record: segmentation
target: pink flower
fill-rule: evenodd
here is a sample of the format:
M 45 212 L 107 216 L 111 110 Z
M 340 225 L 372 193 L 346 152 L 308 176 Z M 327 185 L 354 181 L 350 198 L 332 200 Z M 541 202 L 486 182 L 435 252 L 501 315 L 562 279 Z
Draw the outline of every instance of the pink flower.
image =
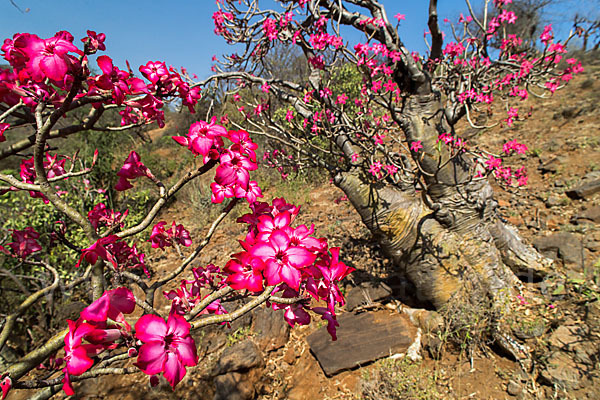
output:
M 292 328 L 297 324 L 302 325 L 308 325 L 312 319 L 302 304 L 295 303 L 295 304 L 285 306 L 284 318 Z
M 337 285 L 345 277 L 355 270 L 354 268 L 346 266 L 343 262 L 339 261 L 339 254 L 340 248 L 335 247 L 329 249 L 331 257 L 327 256 L 317 262 L 316 265 L 321 273 L 323 280 L 318 291 L 319 297 L 327 300 L 328 307 L 332 312 L 335 311 L 335 304 L 337 303 L 342 306 L 345 304 L 344 298 Z
M 252 256 L 247 252 L 242 252 L 234 255 L 232 259 L 228 261 L 224 268 L 224 271 L 229 274 L 226 279 L 226 283 L 234 289 L 237 290 L 242 290 L 246 289 L 251 292 L 259 292 L 263 290 L 263 277 L 262 272 L 264 268 L 264 264 L 261 259 Z
M 88 49 L 94 53 L 98 50 L 104 51 L 106 48 L 104 42 L 106 37 L 104 33 L 97 34 L 95 31 L 87 30 L 87 37 L 81 39 L 82 42 L 86 44 Z
M 8 245 L 19 258 L 25 258 L 29 255 L 42 249 L 40 245 L 37 241 L 40 235 L 31 227 L 27 227 L 23 230 L 12 230 L 12 238 L 13 242 L 9 243 Z
M 438 142 L 439 140 L 443 141 L 446 145 L 451 144 L 454 139 L 452 135 L 446 132 L 444 132 L 438 136 Z
M 90 88 L 89 94 L 92 95 L 99 89 L 107 91 L 112 91 L 112 95 L 115 102 L 120 106 L 125 100 L 125 96 L 131 93 L 128 82 L 129 73 L 121 70 L 114 66 L 111 58 L 105 55 L 97 57 L 97 62 L 103 74 L 94 78 L 90 78 L 88 81 Z M 148 92 L 148 89 L 143 85 L 143 91 Z
M 101 258 L 112 263 L 116 270 L 118 266 L 117 262 L 113 254 L 107 250 L 106 245 L 110 244 L 115 243 L 119 236 L 114 235 L 110 235 L 105 237 L 98 239 L 94 244 L 87 248 L 82 250 L 82 254 L 79 259 L 75 267 L 79 267 L 84 258 L 89 264 L 95 264 L 99 258 Z
M 308 60 L 307 60 L 310 65 L 316 69 L 323 70 L 325 69 L 325 63 L 324 59 L 322 55 L 317 56 L 313 57 L 308 57 Z
M 216 204 L 222 203 L 225 198 L 231 198 L 235 196 L 235 189 L 233 184 L 221 185 L 213 181 L 210 186 L 211 186 L 211 190 L 212 194 L 211 197 L 211 201 Z
M 105 291 L 103 295 L 87 307 L 81 313 L 81 317 L 87 321 L 104 322 L 108 319 L 124 324 L 127 328 L 129 324 L 125 321 L 124 314 L 129 314 L 133 312 L 135 307 L 135 298 L 132 292 L 128 289 L 124 287 L 120 287 L 112 290 Z
M 42 82 L 46 77 L 56 82 L 60 82 L 64 80 L 66 74 L 78 67 L 78 60 L 68 54 L 69 52 L 82 53 L 77 47 L 72 44 L 72 36 L 69 34 L 61 35 L 60 31 L 54 37 L 44 40 L 34 35 L 28 35 L 24 49 L 30 58 L 27 64 L 27 71 L 35 82 Z M 26 36 L 22 35 L 15 39 L 15 46 L 19 47 L 18 41 Z M 65 40 L 71 37 L 71 41 Z
M 97 229 L 101 223 L 105 225 L 110 228 L 110 227 L 118 225 L 122 227 L 124 221 L 128 214 L 128 209 L 123 213 L 112 211 L 114 210 L 107 209 L 105 203 L 98 203 L 92 210 L 88 212 L 88 219 L 94 228 Z
M 371 165 L 370 166 L 368 171 L 375 177 L 380 177 L 381 175 L 381 171 L 382 165 L 378 160 Z
M 227 136 L 227 130 L 223 127 L 216 124 L 216 117 L 213 117 L 209 123 L 202 121 L 197 122 L 191 125 L 187 137 L 175 136 L 172 138 L 179 144 L 188 147 L 193 154 L 205 156 L 204 162 L 207 162 L 208 158 L 209 152 L 213 147 L 220 148 L 223 146 L 223 142 L 222 137 Z
M 182 224 L 176 224 L 174 220 L 171 227 L 167 232 L 172 238 L 174 242 L 186 247 L 190 247 L 192 244 L 192 240 L 189 231 L 185 229 Z
M 6 138 L 4 137 L 4 133 L 10 126 L 10 124 L 6 123 L 0 123 L 0 143 L 6 141 Z
M 248 155 L 251 161 L 256 162 L 256 155 L 255 151 L 259 146 L 255 143 L 254 143 L 247 132 L 242 130 L 237 131 L 228 131 L 228 137 L 233 143 L 230 149 L 233 151 Z
M 394 18 L 398 20 L 398 21 L 405 20 L 405 14 L 396 13 L 398 14 L 394 15 Z
M 496 158 L 490 155 L 488 160 L 485 163 L 490 170 L 497 168 L 498 168 L 501 166 L 502 160 L 498 158 Z
M 164 250 L 165 247 L 169 247 L 173 245 L 173 241 L 186 247 L 190 247 L 192 243 L 189 231 L 184 228 L 182 224 L 177 225 L 175 221 L 173 221 L 171 229 L 165 230 L 166 221 L 160 221 L 153 227 L 149 241 L 151 242 L 152 248 L 160 248 Z
M 81 375 L 91 367 L 94 362 L 89 356 L 95 354 L 104 346 L 89 344 L 82 344 L 83 337 L 96 329 L 92 324 L 84 323 L 82 319 L 79 319 L 75 322 L 67 319 L 69 330 L 64 339 L 65 347 L 64 345 L 66 366 L 63 370 L 65 374 L 63 381 L 63 389 L 68 396 L 75 394 L 70 381 L 70 375 Z
M 415 152 L 417 152 L 421 149 L 423 148 L 422 143 L 421 141 L 415 141 L 410 144 L 410 149 Z
M 326 308 L 322 307 L 315 307 L 311 309 L 316 313 L 322 315 L 322 319 L 328 321 L 327 330 L 331 336 L 333 341 L 337 341 L 336 329 L 339 325 L 336 319 L 336 317 L 331 311 Z
M 290 110 L 287 111 L 285 119 L 289 122 L 291 122 L 294 118 L 294 111 L 290 109 Z
M 348 101 L 348 97 L 345 93 L 338 96 L 337 97 L 336 103 L 339 104 L 346 104 L 347 99 Z
M 104 350 L 116 347 L 115 341 L 122 336 L 128 336 L 131 329 L 123 314 L 131 314 L 135 307 L 135 298 L 130 290 L 124 287 L 108 291 L 81 312 L 81 317 L 75 322 L 68 320 L 69 330 L 64 339 L 65 345 L 65 358 L 66 366 L 63 370 L 65 374 L 63 381 L 63 389 L 67 395 L 74 395 L 70 380 L 71 375 L 80 375 L 90 368 L 94 362 L 91 357 L 96 355 Z M 108 324 L 109 320 L 115 321 L 124 327 Z M 82 344 L 83 339 L 88 340 L 92 344 Z
M 115 186 L 116 191 L 121 191 L 129 189 L 133 187 L 128 181 L 144 176 L 150 176 L 150 172 L 146 166 L 142 163 L 139 156 L 135 151 L 131 151 L 129 155 L 125 161 L 123 166 L 117 174 L 120 178 L 118 182 Z
M 267 18 L 262 25 L 263 31 L 266 37 L 271 41 L 277 39 L 278 32 L 277 31 L 277 25 L 276 20 L 275 20 L 271 18 Z
M 268 242 L 259 242 L 250 249 L 250 254 L 262 260 L 266 265 L 264 273 L 269 285 L 275 285 L 282 282 L 287 283 L 291 288 L 298 289 L 300 285 L 301 274 L 300 269 L 308 266 L 314 262 L 316 256 L 305 248 L 292 246 L 289 236 L 284 232 L 280 230 L 276 230 L 271 234 Z
M 332 91 L 328 88 L 326 87 L 319 91 L 319 93 L 320 97 L 325 99 L 332 95 Z
M 257 169 L 257 165 L 254 163 L 247 157 L 237 152 L 229 150 L 220 155 L 220 165 L 216 168 L 215 182 L 221 185 L 226 185 L 233 184 L 238 185 L 245 189 L 248 189 L 249 179 L 249 171 L 253 171 Z
M 0 382 L 0 387 L 2 391 L 2 400 L 4 400 L 8 394 L 12 386 L 12 381 L 10 377 L 6 376 Z
M 141 74 L 154 84 L 156 84 L 160 81 L 168 80 L 170 74 L 164 62 L 153 62 L 149 61 L 146 65 L 138 67 Z
M 553 33 L 551 24 L 545 26 L 543 31 L 540 37 L 541 40 L 544 45 L 548 45 L 548 44 L 553 38 Z
M 136 337 L 144 343 L 140 348 L 136 364 L 145 374 L 152 375 L 162 373 L 173 388 L 182 380 L 186 373 L 186 367 L 196 365 L 198 361 L 194 339 L 189 335 L 190 325 L 182 316 L 171 313 L 166 322 L 161 318 L 154 315 L 145 315 L 139 319 L 135 325 Z
M 248 190 L 244 189 L 240 186 L 235 187 L 235 197 L 240 198 L 244 198 L 251 204 L 255 202 L 259 198 L 263 197 L 262 191 L 257 182 L 255 181 L 250 181 L 248 185 Z

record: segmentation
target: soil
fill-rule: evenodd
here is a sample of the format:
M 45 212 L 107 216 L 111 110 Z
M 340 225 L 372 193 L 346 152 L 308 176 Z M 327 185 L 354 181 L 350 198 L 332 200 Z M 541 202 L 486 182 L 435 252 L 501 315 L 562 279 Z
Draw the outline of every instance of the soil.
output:
M 500 213 L 508 222 L 517 227 L 528 242 L 560 232 L 572 234 L 582 245 L 583 263 L 575 266 L 558 259 L 545 279 L 523 278 L 523 298 L 515 299 L 523 320 L 513 322 L 519 328 L 543 327 L 524 341 L 535 356 L 536 366 L 528 375 L 523 373 L 518 363 L 483 346 L 469 350 L 444 342 L 441 357 L 435 360 L 427 350 L 420 351 L 425 360 L 418 363 L 418 369 L 397 367 L 416 383 L 431 382 L 430 392 L 402 397 L 408 399 L 507 399 L 600 398 L 600 376 L 598 372 L 598 348 L 592 349 L 592 366 L 581 375 L 576 390 L 549 384 L 541 378 L 544 362 L 549 356 L 552 335 L 562 326 L 586 326 L 597 341 L 600 326 L 583 315 L 590 305 L 597 304 L 598 282 L 600 271 L 600 223 L 575 221 L 573 217 L 600 205 L 600 192 L 586 199 L 574 200 L 565 195 L 566 190 L 579 184 L 586 174 L 600 170 L 600 65 L 592 65 L 566 89 L 547 99 L 531 98 L 519 107 L 524 113 L 531 110 L 531 116 L 511 127 L 497 126 L 478 132 L 463 126 L 470 144 L 500 153 L 505 138 L 513 138 L 529 146 L 529 154 L 509 159 L 514 166 L 525 165 L 529 174 L 529 185 L 520 189 L 495 187 Z M 293 328 L 286 345 L 265 355 L 265 366 L 255 385 L 258 399 L 361 399 L 361 382 L 369 381 L 384 366 L 377 362 L 327 378 L 304 340 L 307 335 L 319 328 L 314 322 L 311 326 Z M 315 224 L 317 234 L 328 238 L 330 246 L 341 246 L 343 262 L 358 269 L 347 281 L 348 288 L 376 276 L 394 281 L 389 264 L 349 203 L 342 199 L 343 193 L 331 184 L 313 185 L 298 183 L 296 187 L 288 185 L 286 193 L 303 206 L 297 224 Z M 96 379 L 76 386 L 77 398 L 100 399 L 211 399 L 214 393 L 212 370 L 219 355 L 210 351 L 202 354 L 199 366 L 188 369 L 188 375 L 174 391 L 163 384 L 151 391 L 143 374 Z M 235 223 L 235 218 L 245 211 L 241 210 L 221 225 L 194 265 L 224 265 L 229 254 L 239 251 L 237 240 L 243 236 L 244 227 Z M 160 218 L 167 221 L 175 219 L 191 229 L 193 239 L 203 237 L 209 218 L 200 214 L 199 207 L 189 207 L 170 211 Z M 219 327 L 196 338 L 203 342 L 211 339 L 221 350 L 228 346 L 227 341 L 244 340 L 243 323 L 234 323 L 231 328 Z M 175 253 L 154 253 L 148 260 L 157 274 L 172 268 L 178 260 Z M 281 195 L 281 189 L 274 186 L 264 192 L 266 200 Z M 388 303 L 375 304 L 374 307 L 393 309 L 400 298 Z M 28 398 L 27 392 L 14 391 L 8 399 Z M 161 135 L 153 130 L 151 136 L 154 140 Z M 203 211 L 215 216 L 215 208 Z M 160 304 L 168 310 L 168 302 Z

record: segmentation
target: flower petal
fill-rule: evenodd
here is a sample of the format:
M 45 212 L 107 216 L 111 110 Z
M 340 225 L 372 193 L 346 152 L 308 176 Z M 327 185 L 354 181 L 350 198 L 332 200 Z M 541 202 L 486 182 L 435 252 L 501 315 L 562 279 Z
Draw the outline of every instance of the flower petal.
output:
M 140 346 L 139 354 L 135 365 L 145 373 L 151 375 L 159 373 L 163 370 L 167 356 L 164 343 L 162 342 L 150 342 Z
M 136 337 L 144 342 L 163 341 L 167 334 L 167 323 L 161 318 L 157 316 L 153 315 L 144 315 L 136 322 L 135 327 L 136 333 Z
M 182 380 L 186 373 L 186 369 L 178 358 L 175 353 L 168 353 L 164 367 L 164 376 L 173 388 Z

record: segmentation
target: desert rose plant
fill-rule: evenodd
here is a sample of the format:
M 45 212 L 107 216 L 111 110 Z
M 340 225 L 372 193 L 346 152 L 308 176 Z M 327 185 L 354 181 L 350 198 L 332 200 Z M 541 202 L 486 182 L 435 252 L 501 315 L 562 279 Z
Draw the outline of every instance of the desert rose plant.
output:
M 104 130 L 122 130 L 155 122 L 164 127 L 164 103 L 175 98 L 192 112 L 201 97 L 200 85 L 194 84 L 164 62 L 149 62 L 138 69 L 143 79 L 116 67 L 107 55 L 96 57 L 100 74 L 90 73 L 88 56 L 104 49 L 104 35 L 89 31 L 81 50 L 70 33 L 63 31 L 48 39 L 25 33 L 5 40 L 2 49 L 10 67 L 1 71 L 0 102 L 3 141 L 10 137 L 13 127 L 31 126 L 36 134 L 2 149 L 2 158 L 15 157 L 29 149 L 34 156 L 20 160 L 20 176 L 1 173 L 3 195 L 21 191 L 57 210 L 68 222 L 58 220 L 60 244 L 72 247 L 79 253 L 79 260 L 68 268 L 73 272 L 66 278 L 48 261 L 47 250 L 39 242 L 40 234 L 31 227 L 10 232 L 10 237 L 0 250 L 21 265 L 35 266 L 53 277 L 53 283 L 32 293 L 5 319 L 0 332 L 0 348 L 6 345 L 20 316 L 45 296 L 53 296 L 59 285 L 69 290 L 91 288 L 94 301 L 82 310 L 78 319 L 61 321 L 66 328 L 2 372 L 3 399 L 12 388 L 41 388 L 40 397 L 49 397 L 60 386 L 68 396 L 74 394 L 72 382 L 108 374 L 125 374 L 140 371 L 150 375 L 150 383 L 156 384 L 161 373 L 174 388 L 183 379 L 187 367 L 197 365 L 196 344 L 190 333 L 207 325 L 229 323 L 267 301 L 275 309 L 285 309 L 284 317 L 291 326 L 310 323 L 311 299 L 326 301 L 327 308 L 318 307 L 316 312 L 328 321 L 330 333 L 335 340 L 336 306 L 345 304 L 337 283 L 353 270 L 339 261 L 339 249 L 329 247 L 326 239 L 315 237 L 314 226 L 292 225 L 301 208 L 278 198 L 269 203 L 259 201 L 263 196 L 260 185 L 249 177 L 257 167 L 256 144 L 245 130 L 228 130 L 212 120 L 193 122 L 187 135 L 172 138 L 200 160 L 201 166 L 186 172 L 171 188 L 162 183 L 144 163 L 138 153 L 131 151 L 117 172 L 116 191 L 130 191 L 138 180 L 147 179 L 156 186 L 159 197 L 140 222 L 125 229 L 128 211 L 115 211 L 102 201 L 83 212 L 70 204 L 67 196 L 73 181 L 84 179 L 107 149 L 98 149 L 90 161 L 62 154 L 55 140 L 82 131 L 94 130 L 106 110 L 118 109 L 122 126 L 97 128 Z M 183 186 L 213 169 L 212 203 L 227 203 L 204 238 L 192 238 L 188 230 L 178 222 L 157 221 L 159 213 Z M 192 267 L 193 262 L 208 243 L 220 223 L 236 205 L 242 207 L 246 202 L 250 212 L 237 220 L 249 227 L 241 248 L 223 268 L 212 265 Z M 151 247 L 161 251 L 174 246 L 184 259 L 178 267 L 162 275 L 152 274 L 143 252 L 138 248 L 141 234 L 149 229 Z M 46 379 L 25 379 L 26 374 L 39 365 L 59 375 Z M 71 125 L 58 128 L 56 123 L 81 109 L 88 115 Z M 165 316 L 155 307 L 157 291 L 172 303 L 170 312 Z M 191 279 L 182 281 L 178 289 L 160 292 L 163 287 L 187 272 Z M 228 298 L 243 297 L 247 301 L 238 309 L 229 309 Z M 83 232 L 84 242 L 79 246 L 69 240 L 75 230 Z M 112 364 L 130 358 L 134 366 L 117 368 Z
M 260 162 L 278 169 L 282 176 L 304 167 L 326 168 L 398 269 L 413 283 L 416 295 L 436 307 L 484 297 L 500 308 L 518 291 L 517 273 L 545 270 L 550 262 L 521 240 L 517 231 L 499 219 L 488 178 L 496 179 L 507 188 L 517 188 L 528 183 L 524 167 L 509 164 L 511 154 L 527 154 L 526 145 L 507 137 L 501 149 L 479 149 L 462 138 L 458 122 L 464 119 L 473 126 L 485 113 L 510 128 L 529 113 L 518 105 L 530 95 L 550 95 L 583 70 L 577 59 L 565 59 L 565 43 L 555 40 L 551 26 L 545 27 L 536 46 L 523 49 L 522 40 L 503 29 L 519 17 L 505 7 L 511 0 L 485 2 L 494 11 L 478 16 L 467 1 L 468 13 L 455 22 L 438 21 L 436 0 L 429 1 L 426 38 L 430 51 L 421 55 L 406 48 L 397 31 L 405 15 L 388 16 L 382 4 L 374 0 L 280 0 L 278 9 L 262 9 L 259 0 L 218 0 L 213 18 L 216 34 L 233 44 L 242 44 L 243 52 L 228 55 L 213 67 L 214 75 L 200 82 L 158 60 L 133 69 L 119 69 L 107 55 L 96 56 L 93 69 L 89 57 L 105 50 L 105 34 L 90 31 L 80 42 L 64 30 L 47 39 L 23 32 L 5 40 L 1 50 L 10 67 L 0 70 L 0 143 L 0 159 L 19 159 L 20 175 L 0 173 L 4 197 L 23 191 L 59 215 L 53 245 L 68 247 L 79 255 L 71 266 L 53 265 L 32 226 L 8 232 L 1 248 L 6 257 L 45 275 L 48 284 L 32 292 L 5 319 L 0 330 L 0 349 L 5 346 L 21 316 L 45 297 L 58 295 L 57 288 L 69 291 L 91 289 L 92 299 L 75 320 L 61 320 L 62 329 L 0 373 L 3 398 L 13 388 L 39 388 L 38 398 L 49 398 L 60 388 L 73 395 L 73 382 L 104 375 L 144 372 L 155 386 L 161 373 L 174 388 L 199 360 L 191 332 L 212 324 L 229 323 L 266 302 L 274 309 L 285 309 L 284 317 L 291 326 L 310 323 L 312 311 L 325 321 L 332 338 L 336 340 L 336 307 L 345 304 L 338 283 L 354 269 L 343 264 L 338 249 L 316 235 L 314 226 L 293 225 L 300 208 L 280 197 L 264 203 L 260 183 L 250 178 Z M 157 199 L 139 222 L 127 225 L 128 211 L 115 209 L 107 202 L 98 202 L 84 211 L 68 202 L 69 194 L 113 149 L 99 148 L 89 160 L 61 153 L 62 139 L 83 131 L 122 132 L 151 123 L 165 126 L 164 104 L 172 100 L 192 113 L 205 93 L 213 93 L 223 109 L 235 109 L 236 115 L 210 115 L 191 124 L 186 135 L 172 138 L 201 165 L 184 172 L 170 187 L 164 184 L 133 149 L 120 165 L 114 190 L 125 193 L 145 179 L 156 188 Z M 210 201 L 225 204 L 203 238 L 194 238 L 179 221 L 161 221 L 158 217 L 185 185 L 214 170 Z M 249 212 L 236 220 L 248 227 L 239 249 L 224 266 L 192 266 L 221 223 L 234 207 L 249 207 Z M 144 233 L 155 252 L 177 250 L 183 260 L 171 271 L 155 275 L 139 245 Z M 296 50 L 304 70 L 289 79 L 278 76 L 268 57 L 279 48 Z M 490 332 L 496 343 L 524 363 L 528 352 L 514 340 L 500 321 L 492 321 Z M 45 379 L 28 378 L 28 372 L 41 365 L 53 373 Z M 351 44 L 342 34 L 350 29 L 363 33 L 365 41 Z M 172 302 L 168 316 L 156 308 L 157 294 Z M 258 157 L 255 138 L 264 135 L 270 148 Z M 11 138 L 14 128 L 28 127 L 35 133 L 25 138 Z M 109 112 L 119 112 L 120 127 L 102 123 Z M 228 309 L 232 297 L 246 300 L 239 308 Z M 166 292 L 163 288 L 185 275 L 179 286 Z M 107 188 L 88 188 L 100 194 Z M 126 366 L 114 366 L 132 358 Z
M 517 276 L 543 276 L 552 263 L 520 238 L 518 231 L 499 216 L 489 179 L 516 193 L 528 182 L 527 170 L 517 160 L 530 154 L 526 145 L 513 137 L 504 137 L 499 148 L 482 148 L 467 141 L 465 128 L 479 130 L 502 124 L 507 134 L 532 112 L 522 104 L 529 96 L 548 97 L 568 84 L 583 69 L 579 61 L 567 56 L 566 41 L 556 40 L 551 24 L 542 28 L 533 41 L 516 36 L 514 26 L 519 18 L 509 0 L 485 1 L 482 8 L 466 0 L 465 12 L 455 21 L 439 18 L 436 0 L 429 1 L 424 36 L 428 50 L 422 55 L 406 47 L 398 29 L 405 21 L 404 13 L 390 14 L 378 0 L 320 0 L 278 1 L 279 8 L 251 0 L 217 0 L 218 9 L 213 16 L 215 32 L 239 50 L 216 61 L 210 87 L 222 89 L 231 124 L 267 138 L 270 148 L 263 155 L 264 162 L 286 176 L 296 170 L 311 167 L 329 171 L 331 180 L 340 188 L 390 259 L 396 271 L 414 285 L 413 296 L 438 309 L 450 309 L 489 300 L 492 318 L 486 330 L 494 343 L 526 365 L 530 360 L 526 349 L 518 343 L 502 320 L 512 312 L 508 305 L 519 295 L 520 282 Z M 292 70 L 286 70 L 277 57 L 293 62 Z

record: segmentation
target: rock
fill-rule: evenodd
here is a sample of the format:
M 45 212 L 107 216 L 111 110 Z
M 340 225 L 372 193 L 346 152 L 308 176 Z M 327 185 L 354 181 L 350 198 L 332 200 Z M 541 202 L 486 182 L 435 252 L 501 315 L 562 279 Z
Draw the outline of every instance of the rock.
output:
M 522 386 L 518 383 L 512 380 L 510 380 L 507 386 L 507 393 L 511 395 L 512 396 L 516 396 L 520 394 L 523 390 Z
M 215 394 L 212 400 L 250 400 L 255 398 L 256 391 L 255 386 L 256 381 L 261 377 L 250 376 L 255 374 L 245 374 L 236 372 L 232 372 L 224 375 L 217 376 L 214 380 L 215 386 Z
M 250 340 L 244 340 L 224 350 L 213 372 L 214 375 L 221 375 L 230 372 L 246 371 L 252 368 L 260 367 L 264 366 L 264 359 L 260 350 L 255 343 Z
M 401 314 L 391 313 L 384 311 L 379 311 L 359 314 L 347 313 L 338 316 L 337 341 L 333 341 L 324 326 L 306 338 L 311 350 L 316 357 L 326 375 L 330 376 L 338 372 L 358 366 L 397 353 L 405 353 L 415 340 L 417 331 L 416 327 L 409 322 L 408 317 Z
M 199 355 L 201 356 L 221 350 L 227 343 L 227 339 L 221 326 L 208 326 L 201 330 L 192 331 L 191 335 L 199 346 L 198 347 Z
M 576 224 L 583 222 L 589 222 L 600 223 L 600 206 L 593 206 L 572 217 L 571 223 Z
M 550 208 L 554 207 L 559 206 L 562 204 L 563 199 L 562 197 L 555 194 L 552 194 L 546 199 L 545 203 L 546 207 Z
M 560 232 L 544 237 L 539 237 L 533 240 L 533 244 L 536 249 L 546 256 L 555 260 L 561 260 L 566 264 L 573 264 L 577 267 L 581 267 L 582 263 L 583 263 L 582 244 L 581 240 L 574 234 L 565 232 Z
M 583 376 L 582 372 L 576 363 L 565 353 L 558 351 L 553 351 L 546 361 L 544 369 L 541 371 L 540 378 L 548 384 L 551 385 L 556 385 L 558 388 L 566 390 L 573 390 L 577 388 L 581 385 L 581 380 Z
M 587 324 L 593 332 L 600 332 L 600 303 L 598 302 L 587 303 L 585 314 L 585 320 Z
M 594 366 L 594 361 L 599 351 L 598 344 L 598 340 L 594 340 L 589 334 L 589 330 L 587 326 L 583 325 L 565 325 L 561 326 L 554 331 L 549 340 L 549 345 L 555 349 L 568 352 L 577 364 L 585 371 Z
M 498 207 L 505 208 L 510 207 L 510 203 L 505 200 L 501 199 L 498 199 Z
M 581 379 L 593 372 L 600 348 L 600 344 L 598 338 L 590 334 L 590 330 L 588 326 L 571 320 L 567 325 L 559 326 L 552 334 L 548 340 L 548 344 L 551 352 L 540 375 L 543 380 L 562 389 L 569 390 L 577 389 L 581 384 Z
M 512 328 L 513 332 L 517 338 L 524 340 L 530 339 L 536 337 L 542 336 L 545 332 L 547 328 L 544 322 L 540 320 L 535 320 L 526 322 L 524 321 L 517 326 Z
M 585 247 L 589 250 L 593 252 L 597 252 L 600 251 L 600 242 L 592 240 L 588 240 L 585 245 Z
M 588 198 L 600 191 L 600 172 L 595 171 L 585 175 L 582 180 L 580 185 L 567 191 L 566 192 L 567 196 L 574 199 L 583 199 Z
M 548 341 L 549 345 L 554 347 L 563 351 L 573 351 L 575 346 L 581 340 L 581 336 L 586 336 L 583 328 L 575 325 L 563 326 L 565 325 L 559 327 L 553 332 Z
M 543 161 L 542 162 L 540 166 L 539 165 L 538 170 L 543 173 L 554 173 L 558 172 L 563 163 L 563 159 L 559 157 L 553 157 L 553 158 Z
M 271 308 L 263 307 L 254 312 L 252 328 L 251 329 L 256 335 L 255 340 L 262 351 L 268 352 L 276 350 L 285 346 L 289 338 L 290 329 L 283 317 L 283 310 L 272 310 Z
M 284 397 L 287 400 L 323 399 L 327 390 L 327 384 L 323 383 L 324 378 L 322 373 L 313 357 L 306 353 L 300 357 L 297 363 L 290 372 L 291 376 L 286 378 L 286 382 L 289 380 L 288 390 Z
M 257 345 L 250 340 L 245 340 L 234 345 L 224 350 L 218 362 L 213 371 L 215 387 L 215 395 L 213 400 L 249 400 L 254 398 L 256 393 L 255 385 L 259 382 L 265 362 L 261 352 Z
M 553 186 L 558 188 L 560 187 L 564 187 L 566 186 L 566 182 L 564 180 L 560 179 L 556 179 L 553 183 Z
M 362 305 L 368 305 L 374 302 L 384 299 L 392 294 L 392 290 L 389 286 L 382 282 L 363 282 L 350 290 L 346 296 L 346 309 L 351 311 Z
M 548 217 L 550 218 L 546 219 L 545 224 L 547 229 L 553 231 L 558 230 L 560 226 L 562 221 L 559 219 L 555 217 Z

